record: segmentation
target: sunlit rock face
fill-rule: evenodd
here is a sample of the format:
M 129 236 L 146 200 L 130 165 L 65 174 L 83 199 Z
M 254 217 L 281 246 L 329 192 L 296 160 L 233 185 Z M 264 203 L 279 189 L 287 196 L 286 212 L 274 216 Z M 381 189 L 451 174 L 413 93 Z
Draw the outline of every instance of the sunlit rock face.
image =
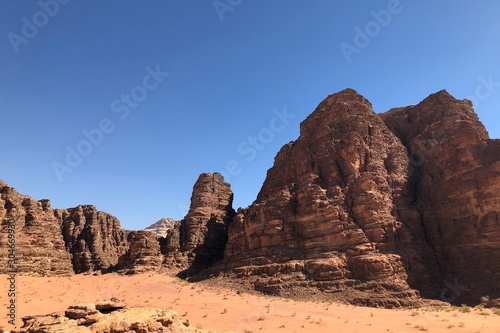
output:
M 500 228 L 496 212 L 500 210 L 499 171 L 500 151 L 498 141 L 491 141 L 468 101 L 458 101 L 444 91 L 432 95 L 416 106 L 396 109 L 380 115 L 374 113 L 370 103 L 351 88 L 327 97 L 301 125 L 299 138 L 283 147 L 277 155 L 256 200 L 248 209 L 240 210 L 229 227 L 229 239 L 225 252 L 225 266 L 243 276 L 261 276 L 254 284 L 263 291 L 280 292 L 284 287 L 307 284 L 334 291 L 352 290 L 352 301 L 364 304 L 407 305 L 419 295 L 438 297 L 445 281 L 450 275 L 470 284 L 471 292 L 460 297 L 471 299 L 483 293 L 497 293 L 500 254 L 499 249 Z M 473 281 L 484 275 L 486 279 L 481 289 Z

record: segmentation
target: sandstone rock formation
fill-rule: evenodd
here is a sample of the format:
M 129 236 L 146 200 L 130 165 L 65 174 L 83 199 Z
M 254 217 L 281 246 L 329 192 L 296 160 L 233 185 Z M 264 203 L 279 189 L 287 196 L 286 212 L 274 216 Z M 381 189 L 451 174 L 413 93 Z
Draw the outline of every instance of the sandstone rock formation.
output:
M 10 331 L 13 333 L 49 333 L 64 332 L 87 333 L 110 332 L 116 333 L 145 332 L 157 333 L 164 332 L 197 332 L 202 333 L 208 331 L 201 329 L 195 328 L 190 325 L 189 320 L 179 316 L 173 309 L 165 310 L 156 308 L 144 307 L 140 307 L 126 308 L 125 306 L 112 301 L 95 304 L 79 304 L 69 307 L 66 311 L 53 314 L 23 317 L 23 325 L 21 329 Z
M 118 266 L 128 274 L 135 274 L 148 271 L 157 271 L 161 268 L 163 261 L 163 257 L 160 250 L 160 244 L 158 239 L 158 235 L 145 230 L 143 231 L 131 231 L 128 236 L 127 240 L 129 249 L 124 256 L 122 256 Z
M 166 237 L 168 232 L 168 230 L 173 229 L 175 225 L 176 220 L 169 218 L 163 218 L 143 230 L 152 232 L 162 237 Z
M 19 194 L 15 189 L 0 180 L 0 219 L 2 223 L 2 228 L 0 232 L 0 249 L 1 253 L 0 272 L 5 273 L 10 270 L 7 251 L 9 221 L 15 221 L 16 255 L 16 270 L 22 274 L 45 275 L 64 275 L 89 271 L 114 269 L 118 262 L 119 258 L 127 252 L 129 246 L 127 240 L 128 231 L 121 229 L 119 222 L 116 218 L 106 213 L 98 211 L 94 206 L 80 206 L 68 209 L 52 209 L 49 200 L 36 201 L 31 197 Z
M 120 227 L 120 223 L 117 218 L 106 213 L 97 211 L 94 206 L 87 205 L 65 210 L 55 210 L 55 216 L 62 221 L 62 232 L 66 246 L 73 257 L 73 265 L 75 273 L 80 273 L 89 271 L 113 269 L 118 264 L 119 258 L 125 254 L 129 246 L 127 240 L 128 232 Z
M 227 239 L 227 228 L 235 213 L 232 207 L 233 195 L 229 184 L 225 182 L 220 173 L 205 173 L 200 175 L 193 188 L 189 212 L 183 220 L 167 233 L 167 237 L 162 241 L 162 252 L 166 254 L 170 253 L 177 254 L 188 254 L 188 263 L 197 266 L 205 266 L 223 258 L 225 246 Z
M 418 213 L 405 217 L 407 223 L 423 225 L 425 236 L 435 255 L 440 276 L 440 283 L 455 283 L 458 290 L 449 295 L 458 302 L 476 302 L 481 296 L 500 297 L 500 140 L 490 140 L 485 128 L 474 111 L 470 102 L 456 100 L 444 90 L 430 96 L 417 105 L 393 110 L 381 115 L 386 124 L 399 138 L 408 150 L 411 161 L 410 171 L 410 185 L 413 193 L 405 205 Z
M 11 270 L 9 265 L 8 242 L 9 221 L 14 221 L 16 263 L 15 268 L 18 272 L 36 275 L 62 275 L 73 274 L 73 268 L 71 258 L 61 233 L 60 221 L 55 215 L 48 200 L 37 201 L 27 196 L 19 194 L 15 189 L 0 180 L 0 219 L 1 223 L 0 238 L 0 272 L 5 273 Z
M 54 275 L 113 270 L 130 273 L 167 268 L 182 270 L 180 276 L 189 276 L 219 261 L 207 275 L 225 270 L 252 283 L 256 289 L 273 294 L 292 295 L 302 288 L 312 288 L 326 295 L 334 294 L 352 303 L 385 307 L 418 305 L 422 296 L 457 303 L 478 303 L 482 295 L 496 302 L 500 297 L 500 140 L 491 140 L 468 101 L 457 100 L 444 91 L 431 95 L 417 105 L 394 109 L 379 115 L 374 113 L 370 103 L 351 88 L 327 97 L 301 125 L 299 139 L 282 147 L 254 203 L 249 207 L 235 212 L 232 207 L 233 194 L 230 187 L 219 173 L 200 175 L 193 188 L 190 210 L 182 221 L 165 220 L 148 228 L 154 232 L 122 230 L 116 218 L 91 206 L 81 206 L 64 210 L 51 208 L 48 200 L 37 200 L 21 195 L 0 180 L 0 255 L 0 273 L 9 272 L 8 249 L 9 220 L 15 221 L 18 272 L 29 274 Z
M 182 221 L 163 219 L 152 228 L 158 232 L 159 228 L 168 228 L 164 237 L 149 231 L 129 231 L 121 228 L 118 219 L 107 213 L 98 211 L 94 206 L 85 205 L 67 209 L 52 209 L 48 200 L 37 201 L 27 196 L 22 195 L 3 182 L 0 182 L 0 217 L 2 224 L 0 235 L 0 249 L 2 257 L 0 264 L 0 273 L 6 273 L 10 270 L 8 252 L 8 237 L 9 221 L 15 221 L 17 271 L 22 274 L 51 275 L 59 275 L 97 271 L 118 271 L 128 273 L 135 273 L 147 271 L 156 271 L 162 268 L 186 269 L 194 266 L 202 268 L 222 258 L 227 240 L 227 226 L 234 215 L 232 204 L 233 193 L 221 174 L 201 174 L 194 187 L 190 211 Z
M 353 90 L 348 89 L 326 98 L 308 118 L 301 123 L 300 137 L 280 150 L 256 200 L 248 209 L 239 211 L 229 229 L 229 238 L 225 252 L 225 265 L 241 276 L 254 277 L 256 288 L 267 292 L 279 293 L 297 286 L 314 286 L 333 293 L 348 290 L 344 297 L 354 303 L 385 306 L 412 305 L 420 290 L 425 296 L 439 297 L 447 273 L 455 274 L 469 283 L 468 300 L 485 293 L 498 295 L 499 249 L 500 230 L 497 215 L 500 206 L 498 169 L 500 148 L 498 141 L 489 140 L 468 102 L 455 100 L 445 92 L 432 95 L 417 106 L 393 110 L 381 117 L 374 113 L 369 102 Z M 413 155 L 421 146 L 434 151 L 415 170 Z

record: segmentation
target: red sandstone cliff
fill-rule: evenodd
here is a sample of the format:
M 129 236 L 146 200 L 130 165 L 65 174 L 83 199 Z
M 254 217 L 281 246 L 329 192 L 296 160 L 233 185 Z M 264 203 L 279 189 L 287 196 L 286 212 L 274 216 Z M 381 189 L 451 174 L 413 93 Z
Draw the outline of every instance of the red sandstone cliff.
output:
M 432 95 L 416 106 L 396 109 L 379 116 L 374 113 L 369 102 L 353 90 L 348 89 L 326 98 L 301 125 L 300 137 L 280 150 L 256 200 L 248 209 L 240 211 L 230 226 L 225 258 L 226 266 L 241 276 L 265 276 L 254 280 L 258 289 L 274 293 L 290 291 L 296 286 L 315 286 L 323 290 L 334 292 L 348 291 L 345 297 L 356 303 L 386 305 L 410 304 L 420 292 L 425 296 L 438 297 L 447 278 L 456 277 L 469 288 L 453 297 L 471 302 L 483 295 L 499 297 L 500 226 L 497 213 L 500 209 L 498 167 L 500 159 L 499 143 L 490 139 L 468 102 L 456 100 L 444 92 Z
M 500 299 L 500 140 L 491 140 L 468 101 L 457 100 L 444 91 L 431 95 L 417 105 L 394 109 L 379 115 L 374 113 L 370 103 L 351 88 L 327 97 L 301 125 L 299 138 L 283 147 L 277 155 L 257 198 L 251 206 L 236 213 L 232 208 L 233 192 L 220 174 L 201 174 L 194 186 L 189 213 L 182 221 L 175 222 L 163 238 L 148 231 L 129 231 L 122 229 L 116 218 L 91 206 L 81 206 L 64 210 L 51 208 L 48 200 L 36 200 L 18 193 L 0 180 L 0 252 L 0 273 L 9 271 L 7 244 L 9 221 L 15 221 L 17 268 L 23 274 L 58 275 L 100 270 L 118 270 L 130 273 L 167 268 L 184 269 L 181 275 L 192 275 L 222 259 L 211 271 L 227 270 L 253 283 L 257 290 L 284 295 L 297 293 L 299 289 L 322 291 L 324 295 L 337 295 L 353 303 L 385 306 L 418 305 L 422 296 L 460 303 L 476 303 L 482 295 Z

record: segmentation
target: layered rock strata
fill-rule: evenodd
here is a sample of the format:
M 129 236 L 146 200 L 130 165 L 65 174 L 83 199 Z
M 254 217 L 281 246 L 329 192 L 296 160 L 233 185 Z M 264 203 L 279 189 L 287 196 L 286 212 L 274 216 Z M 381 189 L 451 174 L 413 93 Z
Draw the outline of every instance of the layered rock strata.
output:
M 190 207 L 189 211 L 185 218 L 177 224 L 167 234 L 166 238 L 161 241 L 163 253 L 175 258 L 170 260 L 179 262 L 179 257 L 183 255 L 189 265 L 194 265 L 205 266 L 215 262 L 223 258 L 225 246 L 227 241 L 227 228 L 236 213 L 232 207 L 233 195 L 229 184 L 225 182 L 223 176 L 219 173 L 204 173 L 200 175 L 193 188 Z
M 500 140 L 491 140 L 485 128 L 474 111 L 470 102 L 457 100 L 443 90 L 428 97 L 418 105 L 391 110 L 381 116 L 391 131 L 395 133 L 408 150 L 411 164 L 409 169 L 412 194 L 404 207 L 409 207 L 418 213 L 404 218 L 408 223 L 421 225 L 425 231 L 425 237 L 436 257 L 440 278 L 437 282 L 443 285 L 445 298 L 465 303 L 475 303 L 481 296 L 500 297 Z
M 72 259 L 61 233 L 60 220 L 51 207 L 49 199 L 37 201 L 30 197 L 19 194 L 15 189 L 0 180 L 0 219 L 1 223 L 0 238 L 0 272 L 5 273 L 11 271 L 13 267 L 19 272 L 35 275 L 64 275 L 73 274 Z M 9 253 L 11 258 L 15 258 L 15 265 L 9 262 Z M 9 242 L 9 235 L 13 235 L 15 241 Z M 13 252 L 9 252 L 9 245 L 12 245 Z
M 127 239 L 129 232 L 121 228 L 119 220 L 115 217 L 107 213 L 98 211 L 94 206 L 86 205 L 64 210 L 56 210 L 55 215 L 62 223 L 62 234 L 67 248 L 72 255 L 73 259 L 73 265 L 75 273 L 80 273 L 89 271 L 114 269 L 117 265 L 120 257 L 126 254 L 129 247 L 129 243 Z
M 0 232 L 0 249 L 1 253 L 0 272 L 6 273 L 10 270 L 8 249 L 9 241 L 9 230 L 12 224 L 15 238 L 15 251 L 16 261 L 14 266 L 18 273 L 36 275 L 63 275 L 98 270 L 108 270 L 116 268 L 120 257 L 126 253 L 128 248 L 127 236 L 129 232 L 121 228 L 119 222 L 115 217 L 103 212 L 97 211 L 95 207 L 89 205 L 66 209 L 52 209 L 49 200 L 43 200 L 37 201 L 28 196 L 19 194 L 15 189 L 0 180 L 0 218 L 2 225 Z
M 437 298 L 448 273 L 464 277 L 462 281 L 470 281 L 469 298 L 483 293 L 498 294 L 498 263 L 500 230 L 496 213 L 500 209 L 498 191 L 499 182 L 497 166 L 499 159 L 498 141 L 490 140 L 468 102 L 456 100 L 444 92 L 432 95 L 417 106 L 393 110 L 381 116 L 375 114 L 369 102 L 353 90 L 348 89 L 326 98 L 301 125 L 299 138 L 283 147 L 277 155 L 255 202 L 247 210 L 241 210 L 229 227 L 229 238 L 225 254 L 226 267 L 243 276 L 265 276 L 255 279 L 255 287 L 267 292 L 280 293 L 288 286 L 316 286 L 323 290 L 335 292 L 349 291 L 345 298 L 354 303 L 385 306 L 410 305 L 421 293 Z M 416 167 L 413 153 L 421 146 L 435 149 Z M 481 288 L 471 282 L 485 275 Z M 486 260 L 492 260 L 495 265 L 487 267 Z

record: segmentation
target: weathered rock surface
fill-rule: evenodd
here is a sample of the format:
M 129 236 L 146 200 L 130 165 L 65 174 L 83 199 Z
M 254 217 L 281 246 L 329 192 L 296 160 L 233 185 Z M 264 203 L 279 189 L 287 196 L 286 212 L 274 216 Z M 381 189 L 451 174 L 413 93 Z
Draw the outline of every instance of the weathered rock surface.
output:
M 115 304 L 115 302 L 101 304 L 82 304 L 71 306 L 64 312 L 55 313 L 44 315 L 23 317 L 23 327 L 18 330 L 10 331 L 13 333 L 54 333 L 64 332 L 87 333 L 112 333 L 147 332 L 155 333 L 164 332 L 207 332 L 206 330 L 195 328 L 190 325 L 189 320 L 179 316 L 173 309 L 165 310 L 156 308 L 142 307 L 124 308 L 124 306 L 109 306 L 109 304 Z
M 0 272 L 5 273 L 9 271 L 8 253 L 9 221 L 15 221 L 16 259 L 15 267 L 18 273 L 36 275 L 64 275 L 99 270 L 107 270 L 116 268 L 120 257 L 124 256 L 130 247 L 127 239 L 129 232 L 121 228 L 119 221 L 108 213 L 97 211 L 95 207 L 89 205 L 66 209 L 52 209 L 49 200 L 43 200 L 37 201 L 28 196 L 19 194 L 15 189 L 0 180 L 0 219 L 2 223 L 2 228 L 0 232 L 0 249 L 1 253 Z
M 0 272 L 6 273 L 10 270 L 8 249 L 9 225 L 10 221 L 15 221 L 16 253 L 16 263 L 15 268 L 19 274 L 58 275 L 98 271 L 118 271 L 132 274 L 147 271 L 157 271 L 162 268 L 186 269 L 196 265 L 205 266 L 222 258 L 227 240 L 227 226 L 234 215 L 232 204 L 233 192 L 220 174 L 214 174 L 202 174 L 194 186 L 190 211 L 183 221 L 164 219 L 153 228 L 155 233 L 148 231 L 129 231 L 121 228 L 119 220 L 110 214 L 99 211 L 92 205 L 84 205 L 67 209 L 52 209 L 48 200 L 37 201 L 27 196 L 19 194 L 15 189 L 0 181 L 0 218 L 2 222 L 0 236 L 0 249 L 2 256 L 0 263 Z M 161 228 L 168 228 L 165 238 L 157 234 Z
M 369 102 L 350 88 L 325 99 L 301 125 L 300 138 L 281 148 L 256 200 L 247 210 L 240 210 L 229 227 L 229 238 L 225 252 L 225 265 L 237 274 L 255 280 L 255 288 L 271 293 L 280 293 L 295 286 L 315 286 L 325 291 L 346 292 L 346 299 L 354 303 L 386 306 L 411 305 L 421 292 L 427 296 L 439 297 L 447 273 L 454 274 L 471 283 L 468 292 L 475 297 L 482 293 L 498 294 L 498 274 L 500 254 L 498 244 L 500 233 L 497 215 L 500 206 L 498 169 L 500 148 L 498 141 L 488 140 L 486 132 L 468 102 L 461 102 L 442 92 L 431 96 L 416 106 L 393 110 L 381 117 L 374 113 Z M 413 153 L 421 146 L 435 149 L 415 170 Z
M 189 264 L 199 265 L 207 265 L 223 258 L 225 246 L 227 241 L 227 228 L 235 213 L 232 207 L 233 195 L 229 184 L 225 182 L 220 173 L 205 173 L 200 175 L 193 188 L 190 209 L 187 215 L 180 223 L 177 228 L 171 229 L 167 235 L 166 239 L 163 243 L 164 252 L 176 252 L 179 248 L 179 252 L 192 254 Z
M 481 295 L 500 300 L 500 140 L 491 140 L 468 101 L 458 101 L 444 91 L 431 95 L 417 105 L 394 109 L 379 115 L 374 113 L 370 103 L 351 88 L 327 97 L 301 125 L 299 138 L 279 151 L 256 200 L 250 207 L 235 212 L 232 207 L 233 192 L 220 174 L 201 174 L 194 186 L 189 213 L 182 221 L 164 221 L 149 228 L 155 232 L 122 230 L 116 218 L 89 205 L 63 210 L 53 210 L 48 200 L 37 200 L 21 195 L 0 180 L 0 218 L 2 222 L 0 236 L 0 272 L 9 272 L 8 243 L 9 221 L 15 221 L 17 269 L 21 274 L 56 275 L 113 269 L 133 273 L 165 267 L 182 270 L 181 275 L 189 276 L 222 259 L 222 263 L 207 274 L 219 273 L 221 267 L 253 283 L 256 289 L 267 293 L 288 295 L 303 287 L 339 295 L 352 303 L 386 307 L 420 305 L 420 296 L 458 303 L 478 303 Z
M 73 266 L 76 273 L 98 270 L 105 270 L 112 269 L 116 267 L 121 256 L 125 255 L 129 247 L 127 239 L 129 232 L 121 228 L 119 220 L 115 217 L 107 213 L 98 211 L 94 206 L 86 205 L 64 210 L 56 210 L 55 214 L 58 219 L 62 221 L 62 232 L 66 246 L 73 257 Z
M 162 267 L 163 257 L 160 251 L 160 244 L 157 235 L 148 231 L 131 231 L 128 236 L 127 240 L 129 249 L 125 255 L 121 259 L 119 263 L 119 267 L 124 269 L 127 274 L 134 274 L 149 271 L 157 271 Z
M 72 262 L 61 233 L 60 221 L 55 215 L 48 200 L 37 201 L 27 196 L 19 194 L 15 189 L 0 180 L 0 219 L 1 223 L 0 238 L 0 272 L 5 273 L 11 270 L 9 263 L 8 243 L 9 231 L 9 221 L 14 221 L 15 227 L 11 230 L 15 231 L 15 249 L 16 263 L 15 267 L 18 272 L 35 275 L 62 275 L 73 274 Z
M 177 221 L 173 220 L 175 219 L 167 218 L 163 218 L 143 230 L 152 232 L 162 237 L 166 237 L 169 230 L 173 229 Z
M 405 218 L 408 223 L 422 225 L 425 231 L 425 235 L 437 259 L 438 268 L 441 278 L 440 283 L 456 283 L 457 290 L 451 295 L 456 302 L 471 303 L 477 302 L 481 296 L 500 297 L 500 140 L 490 140 L 485 128 L 476 115 L 470 102 L 457 100 L 443 90 L 428 97 L 418 105 L 391 110 L 381 116 L 387 125 L 400 139 L 407 148 L 411 158 L 410 179 L 412 194 L 405 206 L 419 213 Z

